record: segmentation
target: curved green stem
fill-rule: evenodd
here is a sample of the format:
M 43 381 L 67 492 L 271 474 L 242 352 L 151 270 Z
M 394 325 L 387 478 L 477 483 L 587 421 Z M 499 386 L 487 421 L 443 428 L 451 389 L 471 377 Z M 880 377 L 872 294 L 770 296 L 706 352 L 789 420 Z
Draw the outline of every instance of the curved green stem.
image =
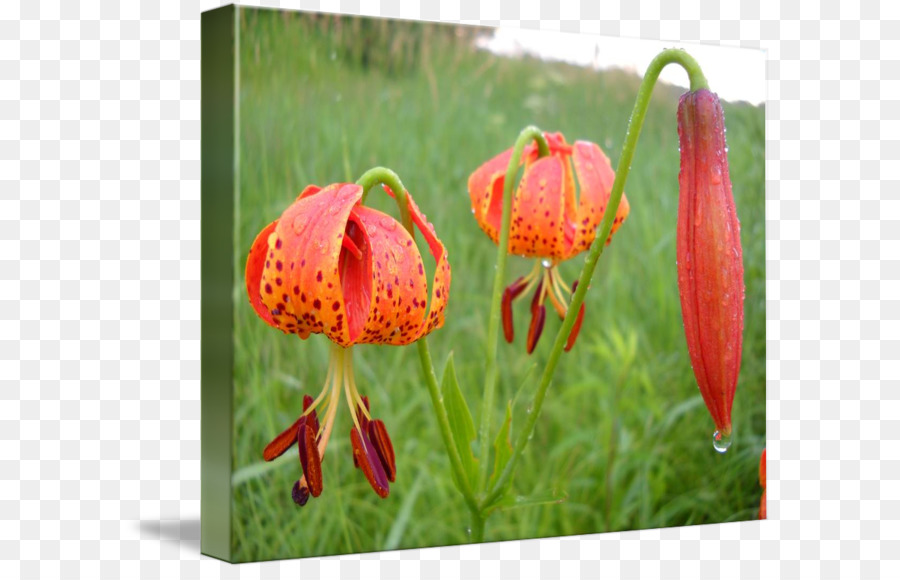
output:
M 441 435 L 456 477 L 461 483 L 465 500 L 473 516 L 473 521 L 480 516 L 479 506 L 471 489 L 457 449 L 453 437 L 447 413 L 438 384 L 426 338 L 422 337 L 416 343 L 425 380 L 439 424 Z
M 697 62 L 682 49 L 667 49 L 656 56 L 648 67 L 639 90 L 627 130 L 626 136 L 606 210 L 597 235 L 591 246 L 564 320 L 558 332 L 523 428 L 517 437 L 511 457 L 494 486 L 482 501 L 481 508 L 486 508 L 499 498 L 501 491 L 512 476 L 518 461 L 530 437 L 539 416 L 543 402 L 557 364 L 581 306 L 583 302 L 598 261 L 605 248 L 624 189 L 645 115 L 649 105 L 651 94 L 660 73 L 665 66 L 674 63 L 681 65 L 689 75 L 692 90 L 708 88 L 708 84 Z
M 384 167 L 376 167 L 367 171 L 355 182 L 363 188 L 363 192 L 360 203 L 364 203 L 367 196 L 370 190 L 377 185 L 382 184 L 387 185 L 394 193 L 396 202 L 398 206 L 400 214 L 400 220 L 404 227 L 413 235 L 413 225 L 407 199 L 408 193 L 396 173 L 391 170 Z
M 427 342 L 424 337 L 417 341 L 417 348 L 425 380 L 438 421 L 442 438 L 456 476 L 462 484 L 464 498 L 474 518 L 480 515 L 477 502 L 471 489 L 457 449 L 454 443 L 447 413 L 444 405 Z M 393 191 L 401 216 L 402 225 L 413 235 L 414 228 L 408 204 L 408 193 L 396 173 L 384 167 L 376 167 L 363 174 L 356 183 L 364 188 L 360 203 L 363 203 L 370 190 L 379 184 L 385 184 Z
M 495 391 L 498 377 L 497 364 L 498 339 L 501 314 L 501 303 L 508 253 L 511 217 L 512 193 L 524 148 L 530 141 L 537 142 L 539 157 L 549 155 L 549 148 L 541 130 L 534 126 L 529 126 L 522 130 L 515 143 L 505 176 L 503 196 L 503 205 L 497 261 L 491 301 L 491 307 L 488 324 L 486 366 L 485 381 L 478 439 L 480 447 L 479 458 L 480 464 L 479 489 L 483 489 L 487 480 L 490 464 L 488 460 L 491 439 L 490 433 Z

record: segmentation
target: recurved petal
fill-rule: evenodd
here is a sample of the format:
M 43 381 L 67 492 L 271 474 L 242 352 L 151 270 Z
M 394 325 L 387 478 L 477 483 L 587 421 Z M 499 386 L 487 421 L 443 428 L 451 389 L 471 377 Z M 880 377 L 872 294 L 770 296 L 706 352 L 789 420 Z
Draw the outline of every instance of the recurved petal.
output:
M 532 257 L 550 257 L 561 258 L 565 256 L 566 246 L 564 235 L 565 187 L 565 169 L 563 159 L 557 156 L 548 156 L 536 160 L 524 174 L 513 201 L 509 248 L 510 253 Z
M 596 230 L 602 219 L 608 203 L 615 175 L 609 160 L 597 144 L 578 140 L 573 147 L 573 161 L 580 190 L 578 205 L 574 220 L 567 225 L 566 237 L 571 245 L 569 256 L 573 256 L 587 249 L 596 237 Z M 623 193 L 607 243 L 628 216 L 630 208 L 627 198 Z
M 268 247 L 268 239 L 278 224 L 277 219 L 264 228 L 257 236 L 251 247 L 245 269 L 245 282 L 250 303 L 258 315 L 270 325 L 278 327 L 273 321 L 270 309 L 266 307 L 262 300 L 260 283 L 267 259 Z
M 512 147 L 486 162 L 470 175 L 468 182 L 469 195 L 476 220 L 481 224 L 485 219 L 492 195 L 493 183 L 499 175 L 502 189 L 502 180 L 512 154 Z
M 444 314 L 449 296 L 451 277 L 451 270 L 445 246 L 436 235 L 433 225 L 427 221 L 425 217 L 416 204 L 411 195 L 408 195 L 409 207 L 413 222 L 423 236 L 435 261 L 435 270 L 432 285 L 431 298 L 428 313 L 419 330 L 418 338 L 427 334 L 433 330 L 442 326 L 444 322 Z
M 287 332 L 294 332 L 305 338 L 311 332 L 324 332 L 332 341 L 343 346 L 352 344 L 340 279 L 339 264 L 343 240 L 351 210 L 361 197 L 363 188 L 354 184 L 333 184 L 319 191 L 308 189 L 285 211 L 268 240 L 268 253 L 260 284 L 262 301 L 272 316 L 273 322 Z
M 346 267 L 343 279 L 344 296 L 351 309 L 356 305 L 366 303 L 367 319 L 355 342 L 400 345 L 411 343 L 418 338 L 426 314 L 427 302 L 427 283 L 422 258 L 410 233 L 391 216 L 369 207 L 356 206 L 351 215 L 357 220 L 366 237 L 366 249 L 363 253 L 364 259 L 369 261 L 371 271 L 368 277 L 352 275 Z M 348 265 L 356 261 L 351 255 L 345 260 Z

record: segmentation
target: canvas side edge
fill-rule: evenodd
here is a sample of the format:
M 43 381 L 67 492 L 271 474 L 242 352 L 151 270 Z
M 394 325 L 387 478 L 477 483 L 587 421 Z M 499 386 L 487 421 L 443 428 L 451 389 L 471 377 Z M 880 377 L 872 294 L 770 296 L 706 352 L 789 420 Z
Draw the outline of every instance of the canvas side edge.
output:
M 237 9 L 232 4 L 201 14 L 201 361 L 201 553 L 227 561 L 231 561 L 231 469 L 233 393 L 233 309 L 232 290 L 234 278 L 233 266 L 235 177 L 235 94 L 237 41 L 235 37 Z

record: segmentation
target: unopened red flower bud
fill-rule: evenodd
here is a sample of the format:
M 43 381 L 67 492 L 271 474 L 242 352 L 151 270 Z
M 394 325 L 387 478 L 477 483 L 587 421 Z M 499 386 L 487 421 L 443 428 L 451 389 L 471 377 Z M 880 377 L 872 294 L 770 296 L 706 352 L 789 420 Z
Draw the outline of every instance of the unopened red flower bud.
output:
M 723 111 L 717 95 L 705 89 L 685 93 L 680 99 L 677 116 L 681 158 L 681 168 L 679 176 L 680 196 L 677 231 L 677 271 L 685 333 L 693 370 L 702 396 L 716 426 L 716 449 L 726 450 L 731 436 L 731 411 L 741 362 L 744 288 L 740 227 L 736 212 L 729 173 Z

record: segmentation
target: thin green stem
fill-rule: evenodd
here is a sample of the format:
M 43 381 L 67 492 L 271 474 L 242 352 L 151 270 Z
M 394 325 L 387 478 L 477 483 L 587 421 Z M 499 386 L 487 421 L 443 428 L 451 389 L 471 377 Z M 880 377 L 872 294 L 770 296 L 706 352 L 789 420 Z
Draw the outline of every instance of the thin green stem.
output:
M 471 538 L 474 543 L 479 543 L 483 541 L 484 537 L 484 532 L 486 517 L 478 510 L 472 512 L 472 524 L 470 530 Z
M 497 357 L 502 294 L 508 253 L 513 188 L 524 148 L 530 141 L 537 142 L 539 157 L 549 155 L 549 148 L 541 130 L 531 125 L 522 130 L 515 143 L 505 176 L 503 196 L 503 206 L 497 260 L 488 326 L 485 381 L 478 439 L 480 447 L 479 458 L 480 464 L 479 489 L 484 489 L 490 468 L 489 453 L 491 439 L 490 434 L 496 386 L 498 380 Z
M 541 411 L 543 402 L 557 364 L 587 291 L 598 261 L 605 248 L 624 189 L 646 112 L 649 106 L 651 94 L 660 73 L 665 66 L 674 63 L 681 65 L 688 73 L 692 90 L 708 88 L 708 84 L 697 62 L 682 49 L 667 49 L 658 54 L 648 67 L 641 84 L 627 130 L 608 204 L 599 228 L 599 232 L 591 246 L 564 320 L 557 334 L 539 385 L 532 402 L 525 423 L 516 440 L 512 455 L 494 486 L 484 498 L 481 504 L 483 510 L 499 498 L 505 485 L 513 475 L 517 463 L 530 437 Z
M 480 516 L 476 499 L 471 489 L 457 449 L 454 443 L 447 413 L 444 405 L 427 342 L 424 337 L 417 340 L 417 348 L 425 380 L 439 425 L 442 438 L 450 460 L 451 466 L 463 488 L 463 495 L 473 517 Z M 364 188 L 360 203 L 363 203 L 370 190 L 380 184 L 385 184 L 393 191 L 401 216 L 402 225 L 413 235 L 414 227 L 408 205 L 408 192 L 395 172 L 383 167 L 376 167 L 366 172 L 355 182 Z
M 407 199 L 408 193 L 396 173 L 389 169 L 382 167 L 376 167 L 367 171 L 358 179 L 356 183 L 364 188 L 360 203 L 364 203 L 367 196 L 370 190 L 377 185 L 382 184 L 387 185 L 394 193 L 396 202 L 398 206 L 400 214 L 400 220 L 404 227 L 413 235 L 413 225 Z
M 438 422 L 442 438 L 453 470 L 463 489 L 463 496 L 473 516 L 473 520 L 480 515 L 479 507 L 472 491 L 458 451 L 455 445 L 447 413 L 438 384 L 426 338 L 422 337 L 417 342 L 417 348 L 420 359 L 422 370 Z

